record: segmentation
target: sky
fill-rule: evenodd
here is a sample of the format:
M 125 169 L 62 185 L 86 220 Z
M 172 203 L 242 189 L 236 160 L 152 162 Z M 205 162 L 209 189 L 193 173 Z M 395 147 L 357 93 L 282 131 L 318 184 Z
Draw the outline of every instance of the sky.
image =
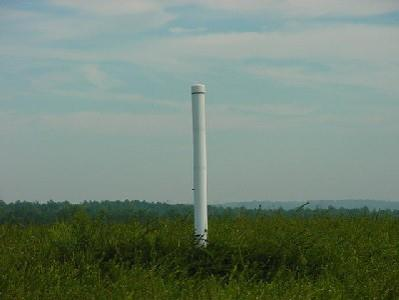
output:
M 67 201 L 134 199 L 175 203 L 192 203 L 192 141 L 190 84 L 201 82 L 207 86 L 208 194 L 210 204 L 237 201 L 263 200 L 370 199 L 399 200 L 399 0 L 167 0 L 85 0 L 0 0 L 0 199 L 7 202 L 19 200 L 38 201 Z

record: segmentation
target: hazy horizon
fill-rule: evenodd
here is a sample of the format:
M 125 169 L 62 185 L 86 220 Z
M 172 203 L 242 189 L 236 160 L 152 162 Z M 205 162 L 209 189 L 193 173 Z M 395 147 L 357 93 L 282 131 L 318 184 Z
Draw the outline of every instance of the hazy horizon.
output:
M 86 1 L 70 0 L 5 1 L 0 5 L 0 199 L 9 202 L 18 200 L 63 201 L 134 199 L 188 203 L 192 201 L 192 149 L 190 85 L 199 81 L 207 86 L 208 156 L 209 204 L 257 199 L 289 200 L 348 199 L 399 200 L 399 0 L 268 1 L 248 0 L 203 1 L 181 0 Z
M 262 199 L 245 199 L 234 201 L 225 200 L 223 201 L 213 199 L 208 205 L 213 205 L 238 204 L 245 203 L 249 204 L 254 203 L 299 203 L 299 204 L 309 202 L 353 202 L 371 202 L 376 203 L 381 202 L 392 203 L 399 203 L 399 199 L 394 199 L 390 200 L 384 199 L 297 199 L 275 200 L 270 199 L 266 200 Z M 160 203 L 174 205 L 185 204 L 193 204 L 191 199 L 184 201 L 165 200 L 147 199 L 85 199 L 81 200 L 65 199 L 19 199 L 12 201 L 5 201 L 1 198 L 0 201 L 4 201 L 6 204 L 13 203 L 18 201 L 23 202 L 27 202 L 44 204 L 51 201 L 58 202 L 68 202 L 72 204 L 80 204 L 86 202 L 121 201 L 140 201 L 150 203 Z

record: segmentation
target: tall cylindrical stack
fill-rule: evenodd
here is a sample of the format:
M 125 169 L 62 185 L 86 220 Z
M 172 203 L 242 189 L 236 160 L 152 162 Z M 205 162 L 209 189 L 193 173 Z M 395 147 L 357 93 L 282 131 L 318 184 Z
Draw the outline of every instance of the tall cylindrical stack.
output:
M 195 233 L 199 245 L 204 246 L 207 244 L 208 235 L 207 233 L 208 229 L 207 206 L 207 162 L 206 139 L 206 127 L 205 104 L 205 86 L 202 84 L 196 84 L 191 86 L 192 100 L 193 139 L 193 180 L 194 202 L 194 211 Z

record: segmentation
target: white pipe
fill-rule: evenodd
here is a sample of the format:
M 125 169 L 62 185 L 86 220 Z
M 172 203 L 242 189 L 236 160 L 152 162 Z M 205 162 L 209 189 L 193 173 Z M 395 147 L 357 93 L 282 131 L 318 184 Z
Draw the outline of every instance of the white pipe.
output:
M 205 104 L 205 86 L 202 84 L 191 85 L 192 101 L 193 140 L 193 174 L 194 208 L 194 219 L 195 235 L 200 246 L 206 246 L 208 237 L 208 227 L 207 204 L 207 161 L 206 138 L 206 127 Z

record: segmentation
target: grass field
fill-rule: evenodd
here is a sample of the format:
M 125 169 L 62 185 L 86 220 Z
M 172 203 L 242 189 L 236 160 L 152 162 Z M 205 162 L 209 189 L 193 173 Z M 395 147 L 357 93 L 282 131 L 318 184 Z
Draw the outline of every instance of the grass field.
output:
M 399 299 L 399 218 L 387 215 L 369 214 L 362 216 L 332 216 L 324 214 L 309 217 L 281 215 L 277 212 L 272 215 L 251 215 L 214 217 L 210 218 L 209 245 L 206 249 L 196 248 L 192 235 L 192 221 L 190 217 L 154 218 L 139 222 L 134 220 L 119 224 L 106 222 L 102 217 L 91 219 L 81 211 L 70 221 L 44 225 L 0 225 L 0 299 Z

